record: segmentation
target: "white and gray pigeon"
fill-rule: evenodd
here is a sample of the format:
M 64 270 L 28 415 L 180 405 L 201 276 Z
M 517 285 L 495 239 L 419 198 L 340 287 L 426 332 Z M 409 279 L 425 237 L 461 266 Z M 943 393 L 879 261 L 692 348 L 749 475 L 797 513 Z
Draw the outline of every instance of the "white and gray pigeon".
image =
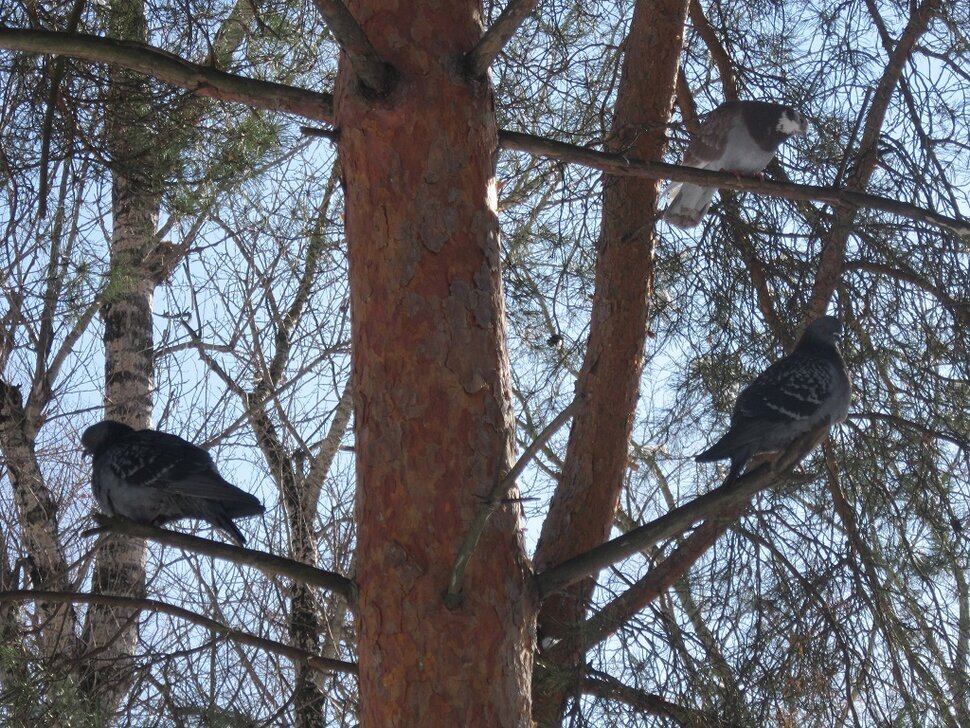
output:
M 719 106 L 707 116 L 685 152 L 682 165 L 715 171 L 726 171 L 741 175 L 755 175 L 761 173 L 775 155 L 779 146 L 792 135 L 803 136 L 807 134 L 808 122 L 802 113 L 791 107 L 774 103 L 754 101 L 728 101 Z M 664 213 L 664 219 L 670 224 L 683 228 L 696 227 L 710 206 L 716 188 L 699 186 L 686 183 L 675 183 L 668 188 L 667 196 L 670 203 Z
M 772 364 L 741 392 L 735 404 L 729 431 L 714 444 L 695 458 L 698 463 L 731 459 L 731 468 L 723 485 L 728 485 L 739 477 L 747 462 L 756 454 L 782 450 L 802 435 L 822 425 L 831 425 L 846 418 L 851 395 L 851 386 L 847 371 L 837 345 L 837 338 L 842 332 L 841 322 L 834 316 L 823 316 L 809 325 L 790 354 Z
M 225 532 L 240 546 L 245 545 L 245 539 L 232 520 L 262 514 L 265 509 L 258 499 L 226 481 L 220 476 L 210 455 L 204 450 L 173 434 L 148 429 L 137 430 L 117 421 L 105 420 L 86 429 L 81 439 L 85 452 L 93 456 L 92 477 L 93 492 L 101 509 L 110 515 L 123 517 L 143 524 L 160 525 L 183 518 L 202 519 Z

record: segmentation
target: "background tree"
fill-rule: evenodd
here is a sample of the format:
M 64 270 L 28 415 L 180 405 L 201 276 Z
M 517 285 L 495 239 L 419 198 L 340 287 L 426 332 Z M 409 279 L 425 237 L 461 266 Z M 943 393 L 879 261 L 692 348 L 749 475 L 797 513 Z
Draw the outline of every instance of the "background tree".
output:
M 518 724 L 667 725 L 967 723 L 970 598 L 966 585 L 968 318 L 966 41 L 959 9 L 942 3 L 673 2 L 567 3 L 385 7 L 385 3 L 149 3 L 123 1 L 47 8 L 16 2 L 0 11 L 5 89 L 1 110 L 4 308 L 0 313 L 0 514 L 0 715 L 9 722 L 160 724 Z M 256 549 L 291 557 L 291 563 L 142 528 L 98 537 L 125 550 L 92 549 L 88 469 L 78 456 L 77 433 L 100 416 L 105 401 L 109 415 L 166 429 L 212 448 L 224 474 L 268 503 L 267 517 L 243 525 Z M 849 420 L 792 475 L 765 466 L 725 490 L 715 469 L 690 460 L 724 427 L 737 389 L 792 343 L 806 321 L 834 309 L 848 325 L 844 349 L 857 388 Z M 763 182 L 720 175 L 721 194 L 700 229 L 684 232 L 657 223 L 659 179 L 717 175 L 651 164 L 678 153 L 701 113 L 732 97 L 787 100 L 812 120 L 810 137 L 785 147 Z

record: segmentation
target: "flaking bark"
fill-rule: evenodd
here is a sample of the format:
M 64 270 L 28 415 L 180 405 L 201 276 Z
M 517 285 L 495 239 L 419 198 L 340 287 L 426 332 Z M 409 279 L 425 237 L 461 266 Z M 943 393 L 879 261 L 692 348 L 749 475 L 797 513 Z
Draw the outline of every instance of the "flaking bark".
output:
M 346 225 L 350 266 L 358 499 L 357 567 L 361 726 L 464 725 L 529 726 L 533 612 L 517 506 L 506 506 L 492 516 L 469 563 L 460 607 L 449 610 L 443 599 L 452 562 L 481 501 L 512 463 L 512 418 L 500 266 L 494 166 L 498 143 L 491 91 L 486 80 L 466 77 L 461 60 L 481 36 L 478 2 L 437 3 L 424 0 L 393 6 L 378 0 L 362 0 L 352 8 L 382 57 L 396 69 L 398 84 L 393 96 L 378 104 L 364 97 L 343 61 L 335 98 L 346 193 Z

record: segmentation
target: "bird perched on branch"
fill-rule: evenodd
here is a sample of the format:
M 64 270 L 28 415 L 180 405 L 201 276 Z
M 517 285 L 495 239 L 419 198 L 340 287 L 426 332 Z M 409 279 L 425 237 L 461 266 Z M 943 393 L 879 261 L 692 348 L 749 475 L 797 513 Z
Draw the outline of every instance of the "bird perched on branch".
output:
M 698 463 L 731 459 L 731 468 L 723 485 L 728 485 L 739 477 L 746 464 L 756 454 L 781 450 L 809 431 L 844 420 L 847 415 L 851 392 L 849 377 L 837 345 L 837 338 L 842 332 L 841 322 L 834 316 L 823 316 L 809 325 L 790 354 L 774 363 L 741 392 L 735 404 L 729 431 L 713 445 L 695 458 Z
M 81 439 L 85 452 L 93 456 L 92 487 L 99 506 L 109 515 L 123 517 L 143 524 L 160 525 L 183 518 L 198 518 L 225 532 L 240 546 L 245 545 L 245 539 L 232 520 L 262 514 L 265 509 L 258 499 L 224 480 L 219 474 L 208 452 L 175 435 L 153 430 L 137 430 L 117 421 L 105 420 L 86 429 Z
M 682 165 L 715 171 L 726 171 L 741 175 L 755 175 L 761 173 L 775 155 L 779 146 L 792 135 L 803 136 L 807 134 L 808 122 L 800 112 L 791 107 L 773 103 L 753 101 L 728 101 L 718 107 L 707 116 L 685 152 Z M 669 203 L 663 218 L 670 224 L 683 228 L 695 227 L 710 207 L 715 189 L 686 183 L 674 183 L 667 191 Z

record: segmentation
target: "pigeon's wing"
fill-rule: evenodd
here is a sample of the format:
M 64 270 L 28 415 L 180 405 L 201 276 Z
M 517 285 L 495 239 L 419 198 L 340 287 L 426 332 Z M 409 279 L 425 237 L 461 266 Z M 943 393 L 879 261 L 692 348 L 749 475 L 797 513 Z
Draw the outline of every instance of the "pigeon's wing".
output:
M 704 168 L 722 158 L 727 144 L 730 131 L 738 122 L 741 117 L 740 107 L 736 103 L 728 102 L 719 106 L 707 116 L 697 132 L 693 137 L 685 153 L 682 165 L 694 167 Z
M 263 512 L 264 508 L 257 498 L 222 479 L 217 473 L 199 473 L 173 480 L 165 486 L 173 493 L 208 500 L 217 501 L 222 504 L 226 511 L 234 517 L 240 517 L 246 515 L 255 515 Z
M 229 517 L 241 517 L 262 514 L 265 509 L 257 498 L 223 479 L 219 474 L 209 453 L 177 436 L 167 433 L 153 431 L 151 440 L 156 447 L 172 465 L 161 477 L 167 489 L 176 494 L 219 502 Z
M 118 440 L 110 449 L 109 467 L 114 476 L 131 486 L 154 487 L 165 487 L 174 478 L 179 478 L 191 473 L 213 468 L 211 457 L 204 451 L 179 437 L 165 433 L 146 430 L 135 432 Z
M 741 120 L 741 112 L 737 102 L 726 102 L 718 107 L 708 115 L 691 141 L 680 164 L 691 167 L 720 169 L 725 155 L 731 132 Z M 715 189 L 677 182 L 672 182 L 665 191 L 668 205 L 663 217 L 669 223 L 682 228 L 688 228 L 696 226 L 706 213 L 711 203 Z
M 796 353 L 774 363 L 743 391 L 739 397 L 735 409 L 735 420 L 748 420 L 779 424 L 789 423 L 814 416 L 831 395 L 835 381 L 834 373 L 828 363 L 813 357 L 802 356 Z
M 256 498 L 224 480 L 219 474 L 210 455 L 204 450 L 175 435 L 151 430 L 146 430 L 133 433 L 116 444 L 111 453 L 110 466 L 114 475 L 130 485 L 164 489 L 172 493 L 210 500 L 219 500 L 225 503 L 230 511 L 251 511 L 262 506 Z

